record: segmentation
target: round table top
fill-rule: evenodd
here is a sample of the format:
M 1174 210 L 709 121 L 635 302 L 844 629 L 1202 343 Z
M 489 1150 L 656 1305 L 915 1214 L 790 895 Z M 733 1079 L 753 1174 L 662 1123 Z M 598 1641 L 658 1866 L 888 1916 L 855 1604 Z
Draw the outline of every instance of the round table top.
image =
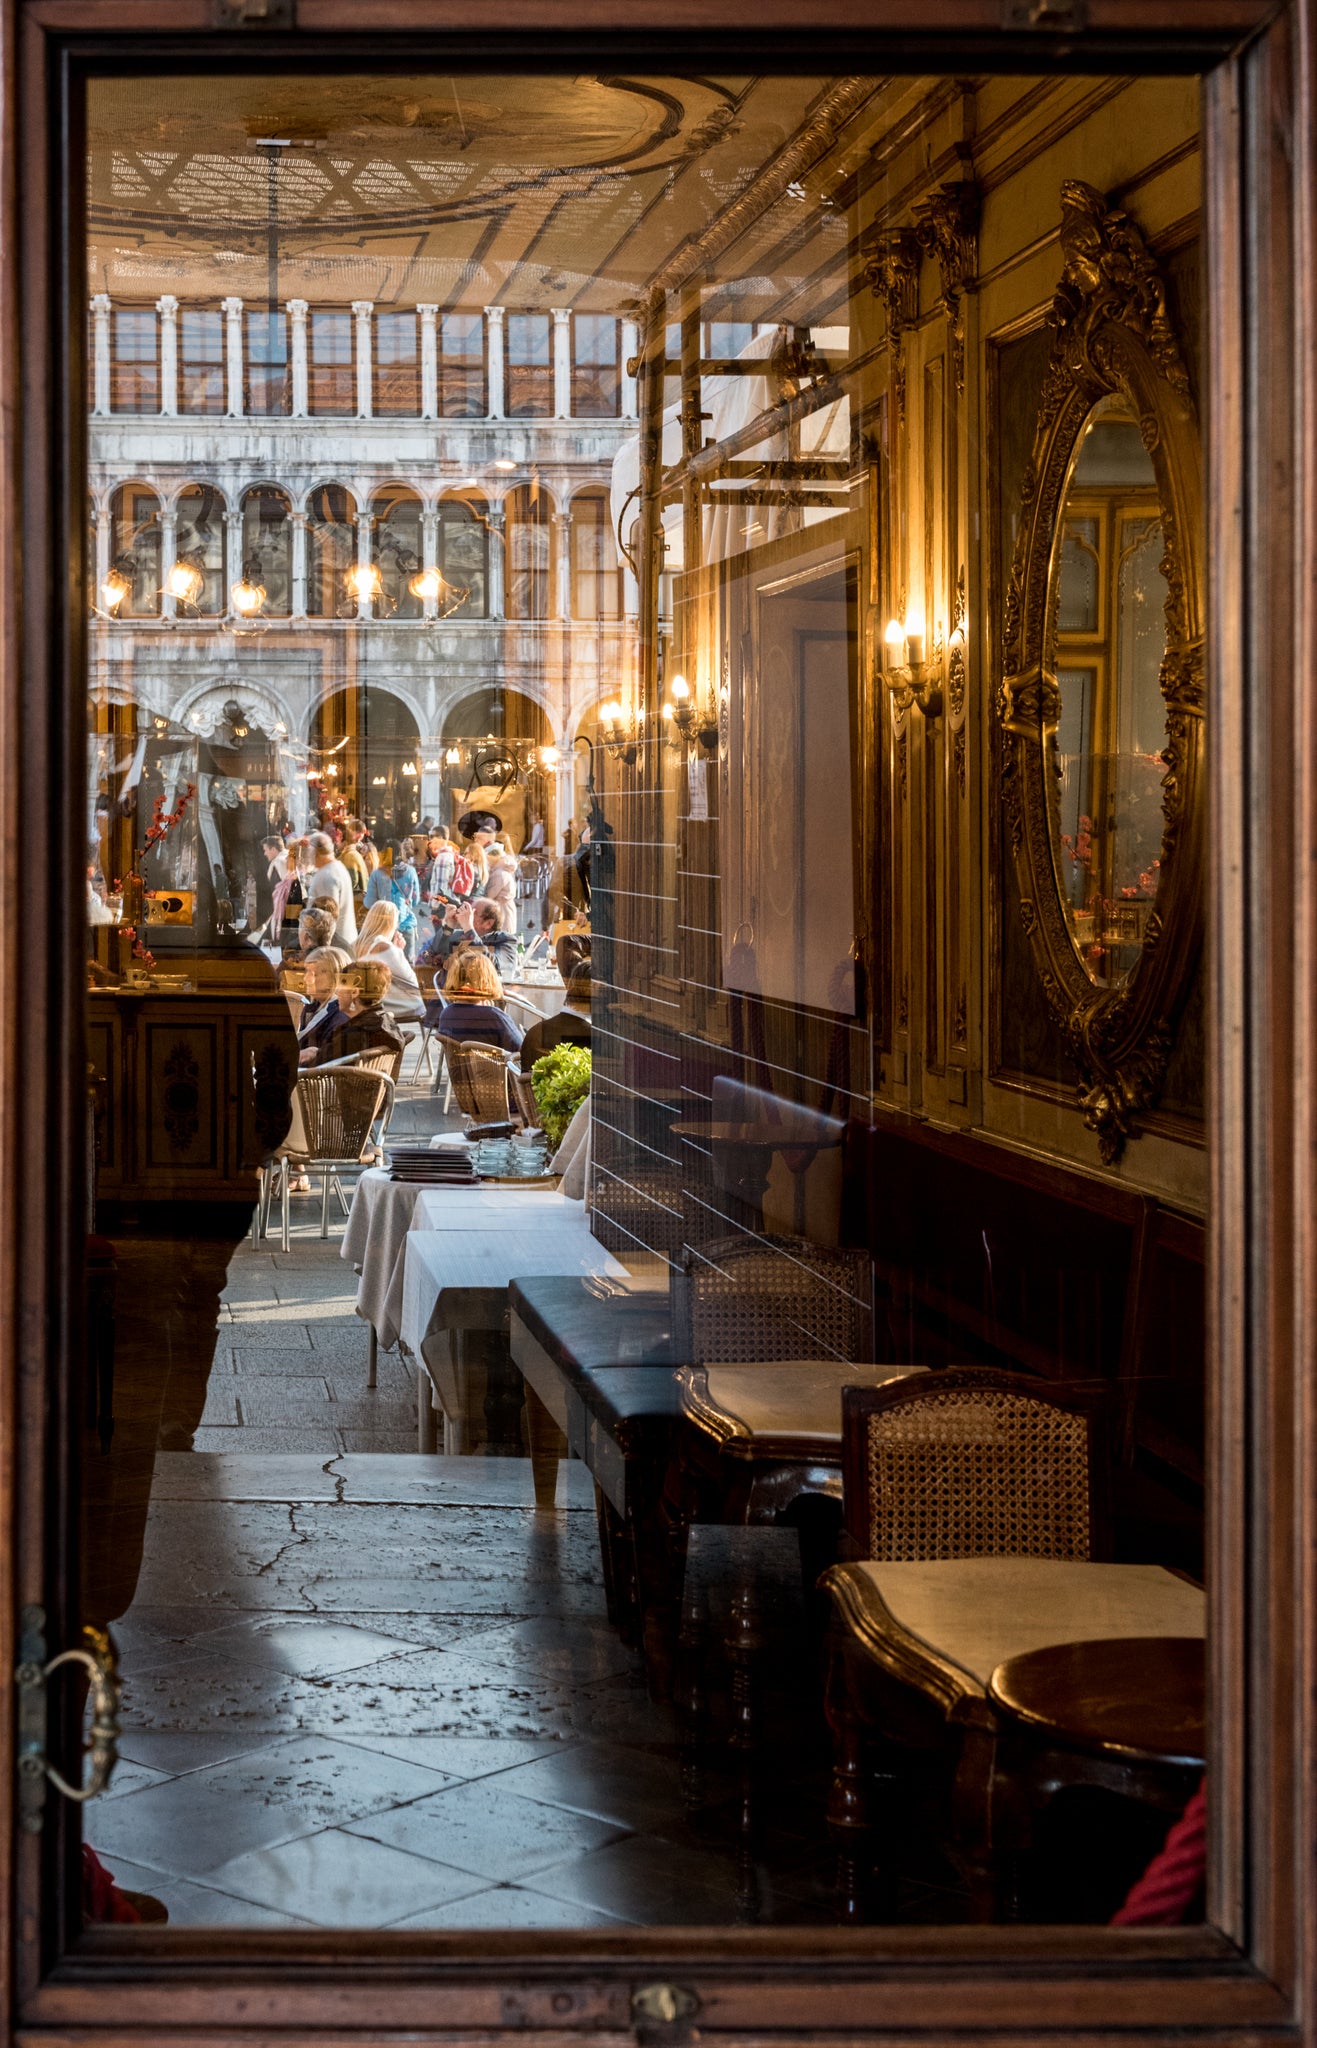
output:
M 1062 1747 L 1150 1764 L 1203 1768 L 1205 1763 L 1205 1700 L 1204 1643 L 1200 1637 L 1131 1637 L 1059 1644 L 1024 1654 L 998 1665 L 989 1682 L 988 1695 L 1001 1719 L 1014 1722 Z

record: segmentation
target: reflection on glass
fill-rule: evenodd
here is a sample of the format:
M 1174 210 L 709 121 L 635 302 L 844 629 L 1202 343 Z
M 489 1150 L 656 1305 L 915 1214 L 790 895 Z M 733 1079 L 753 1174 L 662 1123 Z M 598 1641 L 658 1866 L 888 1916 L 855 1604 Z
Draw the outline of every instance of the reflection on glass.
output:
M 1123 1164 L 1136 1199 L 1109 1201 L 1036 984 L 1007 974 L 991 799 L 993 589 L 982 549 L 1017 494 L 1037 401 L 1027 361 L 996 431 L 990 336 L 1030 348 L 1055 284 L 1039 225 L 1055 216 L 1054 81 L 888 77 L 274 74 L 97 79 L 87 106 L 91 371 L 86 941 L 97 1235 L 117 1274 L 88 1316 L 116 1376 L 82 1460 L 86 1613 L 119 1637 L 142 1782 L 85 1814 L 86 1836 L 125 1888 L 158 1896 L 177 1924 L 559 1929 L 977 1919 L 1003 1914 L 1016 1870 L 984 1868 L 987 1802 L 912 1650 L 880 1669 L 891 1628 L 932 1629 L 976 1729 L 999 1644 L 964 1639 L 986 1611 L 1068 1643 L 1104 1634 L 1137 1562 L 1163 1634 L 1201 1629 L 1204 1149 L 1169 1136 Z M 1160 605 L 1157 489 L 1132 421 L 1110 406 L 1091 421 L 1071 477 L 1054 587 L 1058 847 L 1076 931 L 1095 975 L 1122 972 L 1156 890 Z M 1051 1814 L 1019 1852 L 1023 1912 L 1105 1922 L 1192 1788 L 1190 1772 L 1095 1818 Z M 1103 189 L 1132 179 L 1140 133 L 1162 168 L 1146 188 L 1181 234 L 1197 203 L 1193 93 L 1119 79 L 1130 119 L 1076 112 L 1066 148 Z M 982 318 L 962 319 L 920 223 L 933 207 L 970 263 L 966 198 L 944 185 L 960 137 L 985 137 Z M 1122 1374 L 1134 1470 L 1102 1470 L 1105 1440 L 1056 1386 L 1106 1389 Z M 942 1621 L 906 1610 L 884 1573 L 911 1563 L 960 1589 Z M 943 1414 L 948 1363 L 1026 1381 Z M 989 1028 L 1002 983 L 1024 1052 L 1002 1082 Z M 901 1397 L 911 1464 L 863 1403 Z M 1093 1531 L 1088 1502 L 1113 1490 L 1118 1524 Z
M 1164 773 L 1165 707 L 1160 688 L 1167 588 L 1161 565 L 1163 542 L 1155 472 L 1134 419 L 1117 399 L 1091 415 L 1073 465 L 1054 554 L 1050 661 L 1061 695 L 1055 744 L 1057 856 L 1075 942 L 1094 982 L 1112 984 L 1129 972 L 1138 958 L 1158 884 L 1162 835 L 1161 784 Z

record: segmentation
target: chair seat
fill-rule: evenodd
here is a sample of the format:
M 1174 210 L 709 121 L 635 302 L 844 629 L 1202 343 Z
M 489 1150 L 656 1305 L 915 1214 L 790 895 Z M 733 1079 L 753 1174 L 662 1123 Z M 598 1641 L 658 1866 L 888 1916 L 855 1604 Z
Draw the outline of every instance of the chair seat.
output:
M 680 1371 L 682 1409 L 687 1419 L 732 1456 L 757 1459 L 807 1454 L 840 1464 L 842 1434 L 842 1388 L 853 1385 L 878 1385 L 925 1370 L 921 1367 L 847 1363 L 811 1359 L 770 1363 L 686 1365 Z
M 1083 1640 L 1147 1637 L 1202 1637 L 1205 1632 L 1205 1593 L 1161 1567 L 1013 1557 L 983 1557 L 930 1562 L 862 1562 L 833 1567 L 826 1582 L 863 1641 L 875 1646 L 883 1636 L 956 1670 L 975 1692 L 983 1693 L 994 1670 L 1008 1660 L 1058 1644 Z

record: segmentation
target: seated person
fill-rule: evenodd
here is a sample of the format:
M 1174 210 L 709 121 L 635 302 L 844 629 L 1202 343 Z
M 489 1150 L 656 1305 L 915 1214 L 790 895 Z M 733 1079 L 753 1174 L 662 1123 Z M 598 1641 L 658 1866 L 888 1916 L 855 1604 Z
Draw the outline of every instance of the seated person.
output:
M 554 1016 L 538 1019 L 527 1031 L 521 1048 L 520 1063 L 523 1072 L 529 1073 L 535 1061 L 563 1042 L 591 1045 L 591 976 L 587 966 L 575 970 L 568 980 L 564 1009 Z
M 420 1020 L 425 1013 L 416 973 L 398 940 L 398 913 L 393 903 L 376 901 L 365 914 L 354 950 L 356 959 L 379 959 L 390 968 L 392 980 L 383 1007 L 390 1016 L 406 1020 Z
M 319 1067 L 354 1054 L 383 1050 L 401 1054 L 405 1041 L 382 1007 L 391 980 L 389 968 L 381 961 L 354 961 L 342 969 L 336 991 L 337 1012 L 319 1042 L 311 1050 L 311 1058 L 298 1063 Z
M 302 912 L 298 922 L 298 952 L 284 956 L 290 965 L 302 965 L 311 951 L 328 947 L 333 943 L 336 919 L 332 910 L 318 905 Z
M 454 957 L 444 987 L 444 1006 L 435 1024 L 437 1036 L 462 1041 L 479 1041 L 516 1052 L 522 1044 L 522 1033 L 497 1006 L 503 995 L 501 980 L 487 952 L 465 948 Z
M 300 1064 L 311 1064 L 307 1054 L 312 1051 L 331 1028 L 338 1011 L 336 992 L 341 972 L 349 963 L 349 955 L 342 949 L 327 945 L 315 949 L 307 955 L 305 964 L 306 990 L 297 1029 Z
M 419 964 L 437 964 L 450 960 L 460 948 L 479 948 L 488 953 L 497 972 L 506 977 L 515 972 L 517 960 L 515 939 L 504 928 L 504 919 L 500 906 L 489 898 L 478 897 L 467 903 L 447 906 L 441 923 L 416 957 Z

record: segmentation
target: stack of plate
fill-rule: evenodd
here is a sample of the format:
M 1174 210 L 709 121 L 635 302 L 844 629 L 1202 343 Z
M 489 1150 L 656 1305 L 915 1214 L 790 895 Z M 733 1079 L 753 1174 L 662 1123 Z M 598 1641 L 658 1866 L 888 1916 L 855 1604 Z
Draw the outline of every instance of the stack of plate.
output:
M 476 1185 L 480 1179 L 473 1167 L 469 1148 L 464 1145 L 435 1149 L 425 1146 L 391 1148 L 388 1154 L 390 1178 L 398 1182 L 412 1182 L 430 1185 Z

